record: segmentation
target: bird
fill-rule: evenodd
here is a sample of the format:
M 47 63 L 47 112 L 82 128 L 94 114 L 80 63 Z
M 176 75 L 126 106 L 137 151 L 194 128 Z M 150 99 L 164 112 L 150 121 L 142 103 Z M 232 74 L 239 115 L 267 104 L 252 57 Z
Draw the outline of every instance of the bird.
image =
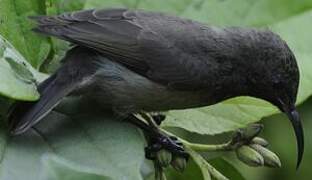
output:
M 47 79 L 38 85 L 38 90 L 41 96 L 37 102 L 17 102 L 13 107 L 9 117 L 11 125 L 11 134 L 16 135 L 22 134 L 39 122 L 66 96 L 82 96 L 93 100 L 105 109 L 109 109 L 121 117 L 125 117 L 130 122 L 142 129 L 152 140 L 152 149 L 157 145 L 177 153 L 183 153 L 183 147 L 171 137 L 164 135 L 155 124 L 138 120 L 135 114 L 142 113 L 164 112 L 169 110 L 194 108 L 213 105 L 230 98 L 241 96 L 249 96 L 265 100 L 275 106 L 282 112 L 286 114 L 291 122 L 295 132 L 297 143 L 297 168 L 302 160 L 304 148 L 304 135 L 301 121 L 295 106 L 297 95 L 300 75 L 295 55 L 285 41 L 277 34 L 267 29 L 261 29 L 246 27 L 217 27 L 192 20 L 162 13 L 143 10 L 122 8 L 112 8 L 110 9 L 95 9 L 75 11 L 53 16 L 35 16 L 30 18 L 36 22 L 33 31 L 46 36 L 52 36 L 69 42 L 73 45 L 62 60 L 62 65 Z

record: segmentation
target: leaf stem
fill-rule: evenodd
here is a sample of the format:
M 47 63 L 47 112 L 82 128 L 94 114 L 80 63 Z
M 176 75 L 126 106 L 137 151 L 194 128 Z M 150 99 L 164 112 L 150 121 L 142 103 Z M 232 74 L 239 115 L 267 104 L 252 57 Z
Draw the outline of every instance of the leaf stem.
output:
M 213 144 L 215 145 L 210 144 L 206 144 L 192 143 L 180 137 L 178 137 L 175 135 L 163 129 L 160 130 L 167 134 L 169 134 L 168 135 L 177 137 L 179 141 L 183 143 L 184 145 L 196 151 L 203 152 L 208 152 L 225 151 L 229 151 L 233 150 L 232 145 L 231 147 L 231 142 L 229 142 L 221 144 Z
M 215 178 L 213 179 L 222 180 L 230 180 L 221 173 L 217 170 L 211 165 L 199 154 L 189 147 L 186 146 L 187 153 L 188 151 L 190 155 L 193 159 L 199 166 L 203 172 L 203 176 L 205 172 L 203 171 L 208 171 L 210 177 L 212 177 L 211 176 Z
M 188 146 L 194 150 L 196 151 L 203 152 L 207 152 L 224 151 L 228 151 L 232 150 L 231 145 L 230 147 L 230 143 L 218 144 L 213 145 L 201 144 L 187 142 L 187 143 L 184 142 L 186 146 Z
M 206 167 L 211 175 L 212 176 L 216 179 L 219 180 L 230 180 L 226 177 L 211 165 L 206 161 L 205 162 Z

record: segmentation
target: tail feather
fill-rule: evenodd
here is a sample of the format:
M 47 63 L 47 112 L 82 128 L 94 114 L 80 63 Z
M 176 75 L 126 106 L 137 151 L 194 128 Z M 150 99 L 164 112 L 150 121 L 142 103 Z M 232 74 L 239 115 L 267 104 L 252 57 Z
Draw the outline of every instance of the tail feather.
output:
M 90 75 L 94 71 L 91 60 L 92 61 L 95 54 L 90 50 L 85 48 L 79 47 L 75 47 L 67 53 L 64 59 L 65 64 L 53 75 L 44 81 L 38 86 L 38 90 L 41 96 L 37 102 L 18 102 L 13 105 L 9 114 L 9 120 L 12 134 L 17 135 L 22 133 L 26 131 L 30 128 L 37 123 L 55 107 L 64 97 L 68 95 L 75 90 L 80 86 L 81 80 L 85 77 Z
M 11 133 L 17 135 L 23 133 L 38 122 L 48 113 L 61 101 L 63 97 L 67 96 L 76 86 L 73 84 L 59 84 L 54 76 L 50 79 L 46 80 L 51 82 L 46 82 L 44 81 L 41 85 L 40 90 L 41 97 L 39 101 L 34 103 L 35 102 L 17 102 L 9 118 L 11 121 Z

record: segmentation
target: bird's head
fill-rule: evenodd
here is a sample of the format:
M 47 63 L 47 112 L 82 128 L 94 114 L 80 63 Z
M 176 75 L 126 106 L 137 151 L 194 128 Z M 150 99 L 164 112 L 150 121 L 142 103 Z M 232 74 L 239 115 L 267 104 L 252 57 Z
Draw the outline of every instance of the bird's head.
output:
M 273 33 L 266 32 L 261 38 L 263 38 L 257 46 L 258 50 L 254 52 L 257 59 L 252 66 L 250 74 L 248 76 L 247 81 L 249 89 L 248 91 L 251 96 L 263 99 L 275 105 L 281 112 L 285 113 L 291 122 L 294 129 L 297 141 L 297 149 L 298 153 L 297 162 L 297 169 L 302 159 L 304 148 L 304 139 L 303 130 L 299 115 L 296 110 L 295 106 L 299 83 L 299 71 L 296 60 L 294 55 L 286 43 L 277 35 Z

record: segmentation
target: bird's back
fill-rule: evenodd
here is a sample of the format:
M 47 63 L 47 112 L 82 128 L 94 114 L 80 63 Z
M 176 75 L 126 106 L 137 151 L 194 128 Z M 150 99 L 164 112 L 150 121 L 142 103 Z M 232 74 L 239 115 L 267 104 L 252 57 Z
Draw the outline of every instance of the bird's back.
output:
M 113 60 L 125 66 L 133 71 L 146 77 L 156 82 L 174 89 L 185 90 L 198 90 L 202 88 L 210 88 L 212 85 L 202 80 L 209 79 L 213 76 L 215 64 L 218 59 L 226 60 L 222 53 L 232 46 L 226 38 L 226 31 L 220 28 L 208 27 L 200 23 L 190 20 L 158 13 L 137 10 L 117 9 L 107 9 L 105 10 L 89 10 L 81 11 L 50 17 L 51 16 L 35 17 L 39 25 L 34 30 L 41 33 L 55 36 L 62 39 L 69 41 L 77 45 L 94 49 Z

